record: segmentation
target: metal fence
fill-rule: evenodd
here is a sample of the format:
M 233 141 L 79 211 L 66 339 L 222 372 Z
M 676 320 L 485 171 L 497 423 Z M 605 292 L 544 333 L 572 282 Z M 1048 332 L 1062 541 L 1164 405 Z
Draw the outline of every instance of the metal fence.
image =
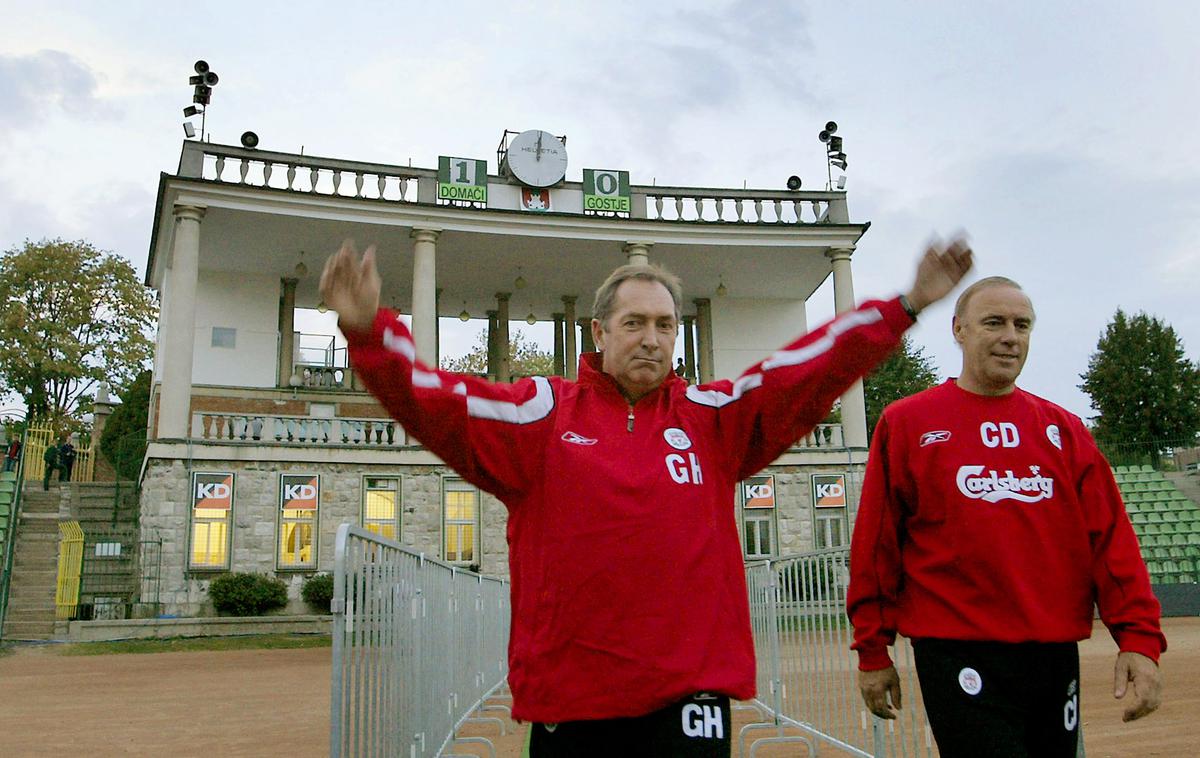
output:
M 160 610 L 159 594 L 162 557 L 162 539 L 140 539 L 137 527 L 115 527 L 90 525 L 85 530 L 77 520 L 59 523 L 60 536 L 56 596 L 56 618 L 60 620 L 108 620 L 154 617 Z
M 490 709 L 508 710 L 503 705 L 485 705 L 505 683 L 510 609 L 508 583 L 468 572 L 417 553 L 351 524 L 341 524 L 336 536 L 333 611 L 333 657 L 330 755 L 335 756 L 438 756 L 452 742 L 491 743 L 483 737 L 456 737 L 458 728 L 468 721 L 487 721 L 504 730 L 504 721 L 483 714 Z
M 802 555 L 753 563 L 746 568 L 753 631 L 758 665 L 757 697 L 753 706 L 759 710 L 764 721 L 744 727 L 739 735 L 740 754 L 753 756 L 760 745 L 790 742 L 814 755 L 816 743 L 825 743 L 853 756 L 882 758 L 937 755 L 922 705 L 910 645 L 903 638 L 898 639 L 894 653 L 905 703 L 897 720 L 885 721 L 871 715 L 860 698 L 857 685 L 857 657 L 849 648 L 854 634 L 845 613 L 846 589 L 849 578 L 849 548 L 842 547 Z

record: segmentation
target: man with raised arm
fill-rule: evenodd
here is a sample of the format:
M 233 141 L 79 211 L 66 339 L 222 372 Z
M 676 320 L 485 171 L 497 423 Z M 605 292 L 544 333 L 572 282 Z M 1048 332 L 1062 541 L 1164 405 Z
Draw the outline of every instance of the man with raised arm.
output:
M 1167 645 L 1159 626 L 1159 608 L 1110 467 L 1078 417 L 1014 385 L 1026 360 L 1035 317 L 1031 301 L 1013 280 L 992 276 L 967 287 L 956 303 L 952 332 L 963 353 L 959 377 L 886 407 L 875 429 L 851 546 L 848 611 L 855 630 L 853 648 L 858 651 L 860 689 L 870 711 L 890 720 L 901 705 L 900 681 L 887 650 L 898 632 L 912 639 L 924 704 L 942 757 L 1075 756 L 1079 737 L 1079 641 L 1092 633 L 1094 602 L 1118 645 L 1114 696 L 1129 699 L 1124 720 L 1138 719 L 1159 707 L 1160 683 L 1157 658 Z
M 417 362 L 411 334 L 394 313 L 378 308 L 381 284 L 372 247 L 360 258 L 349 242 L 326 263 L 321 283 L 323 301 L 338 313 L 356 375 L 411 434 L 466 480 L 499 498 L 507 506 L 512 612 L 508 678 L 514 697 L 513 718 L 532 722 L 530 756 L 730 756 L 729 698 L 748 699 L 755 693 L 755 666 L 744 572 L 733 503 L 736 483 L 763 469 L 824 418 L 836 398 L 888 355 L 922 308 L 948 294 L 971 266 L 971 251 L 963 242 L 931 246 L 918 265 L 915 283 L 905 296 L 867 303 L 791 343 L 737 378 L 690 387 L 670 370 L 683 299 L 679 279 L 656 266 L 629 265 L 616 269 L 596 293 L 591 330 L 598 352 L 581 356 L 578 381 L 540 376 L 498 385 Z

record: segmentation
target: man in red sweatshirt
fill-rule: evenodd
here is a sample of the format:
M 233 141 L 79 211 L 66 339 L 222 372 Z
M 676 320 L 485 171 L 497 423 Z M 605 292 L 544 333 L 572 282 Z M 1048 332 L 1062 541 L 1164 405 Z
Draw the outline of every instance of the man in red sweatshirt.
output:
M 875 430 L 851 546 L 851 576 L 847 602 L 859 658 L 860 688 L 868 708 L 881 718 L 893 718 L 901 703 L 900 681 L 887 651 L 898 632 L 913 640 L 918 676 L 929 719 L 942 756 L 1075 756 L 1079 733 L 1079 666 L 1077 641 L 1091 636 L 1094 602 L 1119 647 L 1114 695 L 1121 699 L 1132 689 L 1124 720 L 1138 719 L 1158 708 L 1160 697 L 1159 655 L 1167 646 L 1159 625 L 1160 611 L 1110 467 L 1078 417 L 1015 386 L 1026 359 L 1035 316 L 1031 301 L 1013 280 L 992 276 L 965 289 L 956 306 L 952 331 L 963 352 L 961 376 L 886 407 Z
M 960 242 L 926 251 L 909 294 L 886 302 L 872 301 L 797 340 L 737 378 L 691 387 L 670 370 L 682 300 L 679 279 L 657 267 L 631 265 L 618 268 L 597 292 L 591 329 L 598 352 L 582 356 L 577 383 L 558 377 L 534 377 L 503 385 L 440 370 L 417 361 L 411 334 L 396 315 L 378 307 L 381 284 L 370 247 L 361 260 L 349 243 L 327 262 L 321 284 L 324 301 L 337 312 L 357 375 L 406 429 L 466 480 L 497 496 L 508 508 L 512 609 L 508 679 L 514 696 L 513 717 L 533 723 L 530 756 L 729 756 L 730 750 L 729 699 L 754 696 L 755 666 L 744 572 L 733 506 L 735 484 L 765 467 L 822 419 L 838 396 L 891 352 L 922 307 L 945 296 L 971 267 L 971 250 Z

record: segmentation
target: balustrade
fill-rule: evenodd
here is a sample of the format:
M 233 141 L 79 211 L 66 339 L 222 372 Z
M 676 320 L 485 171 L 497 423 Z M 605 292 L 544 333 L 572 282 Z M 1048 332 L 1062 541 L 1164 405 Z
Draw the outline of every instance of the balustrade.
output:
M 192 437 L 206 441 L 319 445 L 336 445 L 374 448 L 403 446 L 407 444 L 406 434 L 398 423 L 389 419 L 324 418 L 260 414 L 242 414 L 211 412 L 193 413 Z

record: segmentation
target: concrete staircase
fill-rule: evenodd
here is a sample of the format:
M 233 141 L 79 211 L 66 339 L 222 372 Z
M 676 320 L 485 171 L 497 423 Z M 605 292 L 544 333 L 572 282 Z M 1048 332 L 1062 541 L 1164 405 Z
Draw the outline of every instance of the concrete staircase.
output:
M 55 600 L 59 546 L 59 520 L 78 520 L 85 532 L 114 525 L 131 525 L 135 521 L 137 501 L 130 483 L 51 483 L 49 491 L 43 491 L 40 482 L 27 482 L 21 494 L 21 513 L 16 532 L 8 608 L 0 637 L 6 640 L 29 640 L 50 639 L 55 636 Z
M 17 527 L 8 607 L 1 636 L 6 640 L 39 640 L 53 638 L 55 625 L 55 597 L 57 574 L 59 505 L 62 499 L 58 484 L 52 484 L 48 492 L 42 491 L 40 482 L 27 482 L 21 497 L 21 512 Z

